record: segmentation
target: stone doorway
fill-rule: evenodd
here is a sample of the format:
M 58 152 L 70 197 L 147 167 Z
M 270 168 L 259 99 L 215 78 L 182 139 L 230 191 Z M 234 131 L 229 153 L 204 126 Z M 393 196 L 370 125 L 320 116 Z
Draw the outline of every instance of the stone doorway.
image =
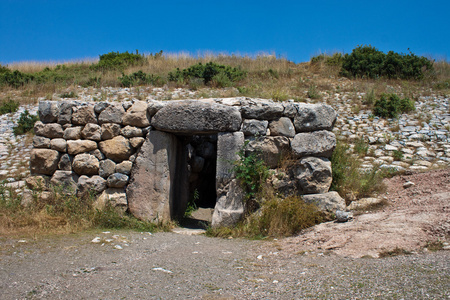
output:
M 216 204 L 217 197 L 216 188 L 217 143 L 217 134 L 213 135 L 197 135 L 180 137 L 184 142 L 187 155 L 187 163 L 189 187 L 189 196 L 186 210 L 183 216 L 183 220 L 182 225 L 189 227 L 204 227 L 207 223 L 211 222 L 213 210 Z

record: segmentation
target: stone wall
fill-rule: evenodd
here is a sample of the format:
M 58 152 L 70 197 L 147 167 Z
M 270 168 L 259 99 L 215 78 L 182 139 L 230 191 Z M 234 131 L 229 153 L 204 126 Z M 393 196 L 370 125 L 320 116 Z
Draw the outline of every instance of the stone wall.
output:
M 284 194 L 295 193 L 305 195 L 304 200 L 317 202 L 325 210 L 341 209 L 346 205 L 341 198 L 327 191 L 331 184 L 331 164 L 329 159 L 336 145 L 335 135 L 331 131 L 336 119 L 336 112 L 329 105 L 286 102 L 282 103 L 258 99 L 238 98 L 181 101 L 144 101 L 110 102 L 42 101 L 38 104 L 40 121 L 36 123 L 30 165 L 32 176 L 28 181 L 32 182 L 39 178 L 48 183 L 63 185 L 80 197 L 91 191 L 98 195 L 97 205 L 101 206 L 108 202 L 122 211 L 129 211 L 138 218 L 154 221 L 168 220 L 184 212 L 192 185 L 204 167 L 205 162 L 216 164 L 215 179 L 216 200 L 213 218 L 213 226 L 234 224 L 243 214 L 243 193 L 232 171 L 232 162 L 238 158 L 237 153 L 247 143 L 246 152 L 259 151 L 270 168 L 278 170 L 270 180 L 274 187 Z M 200 137 L 207 137 L 207 141 L 195 142 Z M 285 163 L 284 169 L 280 170 L 280 163 Z M 211 155 L 216 155 L 215 160 L 211 160 Z

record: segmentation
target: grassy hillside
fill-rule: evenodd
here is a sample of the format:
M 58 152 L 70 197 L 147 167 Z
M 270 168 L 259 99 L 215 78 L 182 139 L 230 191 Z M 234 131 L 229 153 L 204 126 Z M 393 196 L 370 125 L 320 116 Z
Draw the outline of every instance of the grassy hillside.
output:
M 241 56 L 231 55 L 216 55 L 208 54 L 197 56 L 182 54 L 167 55 L 161 52 L 155 54 L 121 53 L 112 52 L 101 56 L 98 60 L 90 59 L 59 64 L 48 62 L 22 62 L 0 67 L 0 100 L 11 98 L 27 102 L 34 101 L 39 97 L 51 98 L 52 94 L 75 93 L 81 87 L 87 88 L 145 86 L 163 87 L 169 89 L 183 87 L 191 90 L 228 88 L 229 92 L 223 95 L 269 98 L 278 101 L 293 99 L 297 101 L 320 101 L 324 94 L 333 94 L 339 92 L 373 92 L 376 97 L 386 92 L 394 92 L 413 98 L 419 94 L 426 95 L 434 93 L 447 95 L 450 91 L 450 67 L 448 62 L 430 60 L 431 70 L 423 64 L 416 70 L 427 69 L 419 76 L 406 77 L 384 72 L 381 76 L 371 73 L 354 73 L 361 70 L 361 64 L 355 65 L 354 61 L 362 58 L 353 55 L 351 72 L 343 72 L 343 59 L 354 54 L 319 55 L 304 63 L 297 63 L 272 55 Z M 198 65 L 204 66 L 211 62 L 216 66 L 226 67 L 235 72 L 242 72 L 243 76 L 232 78 L 221 73 L 208 81 L 190 75 L 198 71 Z M 395 60 L 388 66 L 392 69 L 413 65 L 412 59 L 419 57 L 394 53 L 385 55 L 387 60 Z M 183 77 L 183 70 L 189 70 L 189 76 Z M 365 53 L 362 59 L 374 55 Z

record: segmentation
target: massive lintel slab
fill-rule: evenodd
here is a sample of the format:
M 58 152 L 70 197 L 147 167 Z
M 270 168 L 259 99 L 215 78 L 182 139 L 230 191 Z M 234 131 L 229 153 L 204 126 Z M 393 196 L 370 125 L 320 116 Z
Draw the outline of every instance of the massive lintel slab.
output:
M 220 132 L 232 132 L 239 131 L 242 120 L 239 109 L 235 107 L 218 104 L 195 101 L 183 101 L 171 103 L 163 107 L 153 116 L 151 125 L 158 130 L 180 134 L 212 134 Z

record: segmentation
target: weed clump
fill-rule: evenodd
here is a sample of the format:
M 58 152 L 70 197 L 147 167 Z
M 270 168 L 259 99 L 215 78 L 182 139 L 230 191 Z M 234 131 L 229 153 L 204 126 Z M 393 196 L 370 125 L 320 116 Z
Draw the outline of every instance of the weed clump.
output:
M 259 210 L 249 215 L 234 227 L 208 228 L 207 235 L 218 237 L 245 237 L 259 239 L 269 236 L 291 236 L 297 234 L 302 230 L 320 223 L 324 220 L 323 213 L 319 211 L 316 205 L 304 202 L 300 196 L 278 197 L 271 188 L 265 188 L 263 193 L 259 196 L 264 199 Z
M 375 102 L 373 110 L 374 115 L 379 116 L 385 118 L 396 118 L 399 114 L 403 113 L 407 113 L 415 110 L 414 101 L 409 99 L 410 98 L 405 98 L 401 99 L 398 95 L 394 94 L 383 94 L 380 99 Z
M 351 154 L 349 145 L 338 140 L 336 147 L 331 157 L 332 171 L 332 182 L 330 190 L 337 191 L 347 202 L 348 205 L 355 197 L 358 198 L 370 196 L 377 192 L 383 191 L 385 187 L 382 181 L 384 177 L 384 173 L 375 167 L 368 171 L 361 171 L 361 162 Z M 365 146 L 360 148 L 365 149 Z

